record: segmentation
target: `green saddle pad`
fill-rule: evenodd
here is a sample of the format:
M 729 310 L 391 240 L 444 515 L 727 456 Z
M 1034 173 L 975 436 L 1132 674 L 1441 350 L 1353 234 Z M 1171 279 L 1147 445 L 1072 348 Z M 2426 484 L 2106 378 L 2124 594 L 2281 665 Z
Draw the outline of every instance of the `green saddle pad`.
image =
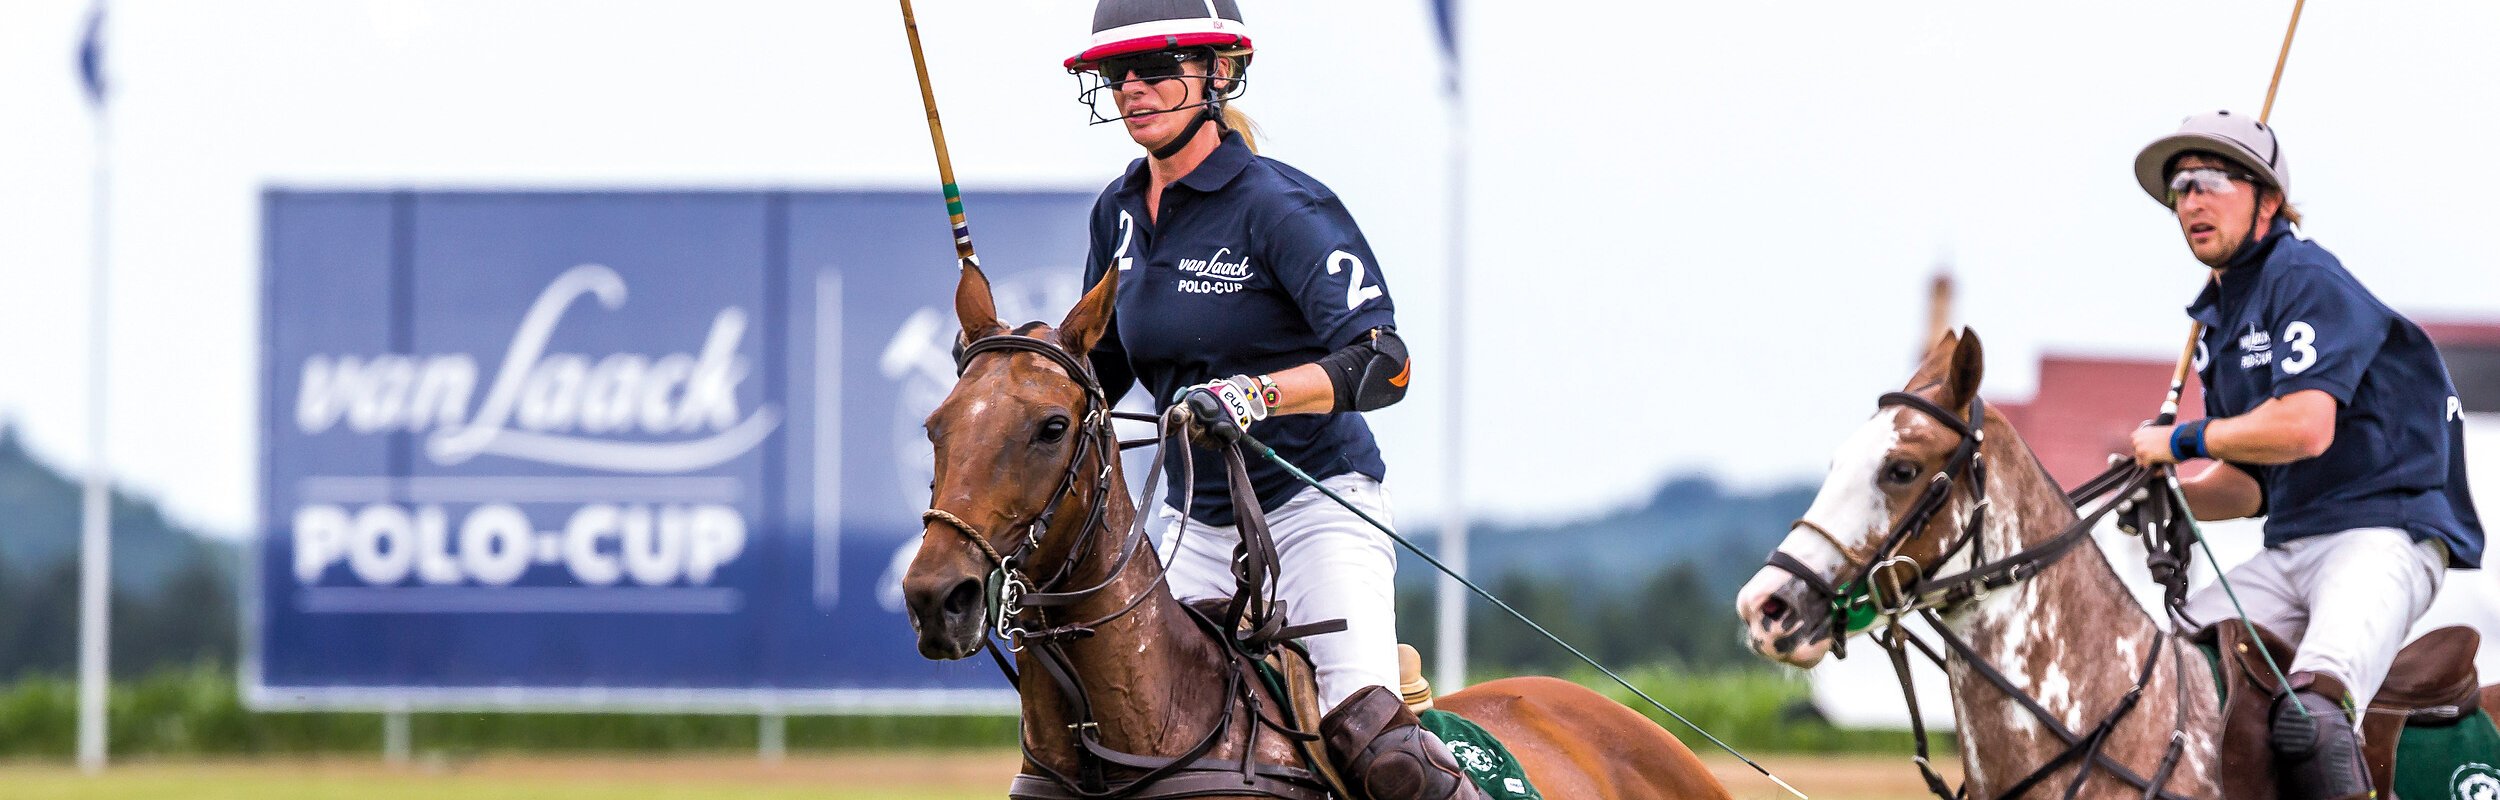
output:
M 2500 733 L 2487 713 L 2479 710 L 2451 724 L 2438 726 L 2406 725 L 2398 741 L 2394 787 L 2398 800 L 2500 800 Z
M 2407 724 L 2401 731 L 2396 757 L 2396 774 L 2393 781 L 2395 797 L 2387 800 L 2500 800 L 2500 730 L 2495 730 L 2492 719 L 2485 711 L 2478 710 L 2447 725 Z M 2222 677 L 2218 652 L 2212 645 L 2200 643 L 2218 685 Z
M 1492 800 L 1542 800 L 1542 795 L 1529 783 L 1524 771 L 1504 745 L 1480 726 L 1453 713 L 1435 709 L 1419 714 L 1422 725 L 1446 743 L 1463 770 Z

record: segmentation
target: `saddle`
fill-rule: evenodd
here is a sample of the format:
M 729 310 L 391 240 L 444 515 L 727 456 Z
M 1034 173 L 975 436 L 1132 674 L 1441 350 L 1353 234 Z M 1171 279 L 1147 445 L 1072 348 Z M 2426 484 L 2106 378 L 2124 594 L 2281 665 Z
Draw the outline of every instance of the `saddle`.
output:
M 2458 626 L 2436 629 L 2403 648 L 2363 718 L 2364 756 L 2379 798 L 2394 798 L 2398 746 L 2407 725 L 2438 726 L 2451 724 L 2478 713 L 2481 690 L 2473 661 L 2480 635 L 2471 628 Z M 2268 733 L 2271 710 L 2281 688 L 2260 652 L 2271 653 L 2280 664 L 2288 666 L 2296 648 L 2260 627 L 2263 652 L 2251 640 L 2247 629 L 2235 620 L 2213 624 L 2195 635 L 2199 643 L 2213 649 L 2223 702 L 2223 732 L 2219 743 L 2217 768 L 2225 800 L 2272 800 L 2279 796 Z

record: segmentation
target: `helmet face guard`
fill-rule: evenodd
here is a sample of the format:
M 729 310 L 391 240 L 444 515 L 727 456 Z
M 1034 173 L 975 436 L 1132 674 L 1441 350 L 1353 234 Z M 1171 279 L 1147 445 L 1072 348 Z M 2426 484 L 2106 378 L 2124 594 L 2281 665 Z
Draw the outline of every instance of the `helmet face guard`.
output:
M 1214 118 L 1223 105 L 1247 93 L 1249 55 L 1229 56 L 1209 47 L 1159 50 L 1102 58 L 1070 71 L 1078 81 L 1077 101 L 1088 108 L 1090 125 L 1119 121 L 1132 117 L 1204 108 L 1203 115 Z M 1200 87 L 1196 97 L 1172 108 L 1143 111 L 1133 114 L 1123 112 L 1119 101 L 1122 87 L 1132 83 L 1158 84 L 1170 80 L 1184 81 Z M 1205 65 L 1201 72 L 1192 75 L 1184 68 L 1189 62 Z M 1216 77 L 1221 63 L 1230 63 L 1229 76 Z M 1144 64 L 1131 63 L 1143 58 Z

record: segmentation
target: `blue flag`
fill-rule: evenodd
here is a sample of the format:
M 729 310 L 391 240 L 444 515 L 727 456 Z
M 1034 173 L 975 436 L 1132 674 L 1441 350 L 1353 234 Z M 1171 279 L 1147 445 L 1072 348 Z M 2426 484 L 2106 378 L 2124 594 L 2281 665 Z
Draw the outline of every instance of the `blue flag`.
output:
M 1458 8 L 1459 0 L 1429 0 L 1440 42 L 1445 55 L 1448 78 L 1447 87 L 1453 94 L 1460 90 L 1460 66 L 1458 41 L 1459 29 Z
M 105 77 L 103 67 L 103 41 L 104 3 L 100 0 L 91 9 L 77 56 L 79 73 L 86 94 L 90 102 L 100 108 L 104 102 L 106 93 Z
M 1454 60 L 1458 54 L 1457 38 L 1458 30 L 1458 0 L 1430 0 L 1434 14 L 1436 26 L 1445 54 Z

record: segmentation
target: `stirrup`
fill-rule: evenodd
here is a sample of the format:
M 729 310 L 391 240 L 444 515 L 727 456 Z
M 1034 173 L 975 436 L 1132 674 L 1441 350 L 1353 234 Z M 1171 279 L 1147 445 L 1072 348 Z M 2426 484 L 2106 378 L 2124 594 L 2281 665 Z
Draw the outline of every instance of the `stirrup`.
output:
M 2293 675 L 2285 693 L 2277 696 L 2270 723 L 2269 742 L 2276 755 L 2276 767 L 2283 796 L 2289 800 L 2356 800 L 2373 797 L 2375 790 L 2365 765 L 2362 743 L 2345 706 L 2335 698 L 2347 695 L 2340 683 L 2331 677 L 2302 671 Z

